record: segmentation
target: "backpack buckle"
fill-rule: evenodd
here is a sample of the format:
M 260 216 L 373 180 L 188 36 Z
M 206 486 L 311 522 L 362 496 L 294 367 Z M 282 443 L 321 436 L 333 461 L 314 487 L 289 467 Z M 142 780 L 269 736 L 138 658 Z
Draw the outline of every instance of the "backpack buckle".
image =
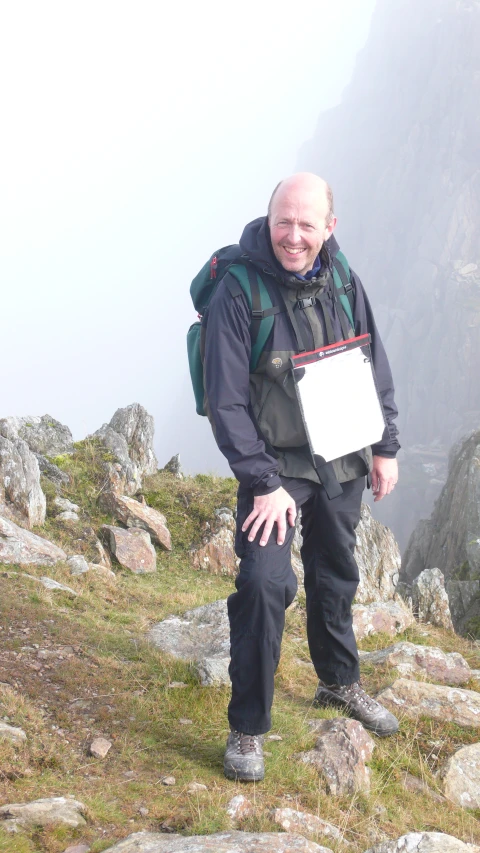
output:
M 262 310 L 251 310 L 251 315 L 253 319 L 258 319 L 262 320 L 264 317 L 264 311 Z
M 313 307 L 315 303 L 315 297 L 311 296 L 303 298 L 298 298 L 297 300 L 297 304 L 299 308 L 303 310 L 309 307 Z

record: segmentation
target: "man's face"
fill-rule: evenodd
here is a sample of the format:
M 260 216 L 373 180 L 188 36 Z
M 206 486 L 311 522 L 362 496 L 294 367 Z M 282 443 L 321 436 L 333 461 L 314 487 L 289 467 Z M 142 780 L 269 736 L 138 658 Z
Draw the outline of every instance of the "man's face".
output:
M 328 210 L 328 201 L 326 195 L 293 188 L 286 190 L 280 188 L 274 197 L 269 222 L 273 251 L 281 266 L 289 272 L 302 275 L 311 270 L 324 242 L 333 232 L 336 222 L 335 216 L 327 226 Z

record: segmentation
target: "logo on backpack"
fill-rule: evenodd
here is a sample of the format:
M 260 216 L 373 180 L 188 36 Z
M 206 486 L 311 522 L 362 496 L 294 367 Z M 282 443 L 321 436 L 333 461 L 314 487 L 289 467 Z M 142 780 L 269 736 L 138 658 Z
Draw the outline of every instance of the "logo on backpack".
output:
M 278 369 L 282 366 L 283 362 L 283 360 L 282 359 L 277 357 L 272 360 L 272 364 Z

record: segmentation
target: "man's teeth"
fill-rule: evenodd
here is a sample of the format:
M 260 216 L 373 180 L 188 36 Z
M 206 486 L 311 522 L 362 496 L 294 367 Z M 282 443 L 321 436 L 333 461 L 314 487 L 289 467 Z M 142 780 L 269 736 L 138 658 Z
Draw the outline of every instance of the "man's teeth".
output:
M 297 248 L 293 249 L 293 248 L 284 247 L 286 252 L 290 254 L 297 254 L 304 251 L 304 249 L 302 248 Z

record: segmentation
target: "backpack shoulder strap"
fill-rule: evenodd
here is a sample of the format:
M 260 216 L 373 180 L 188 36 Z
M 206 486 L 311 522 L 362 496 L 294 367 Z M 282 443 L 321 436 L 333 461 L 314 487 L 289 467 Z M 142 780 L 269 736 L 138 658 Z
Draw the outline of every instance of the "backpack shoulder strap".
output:
M 353 330 L 355 329 L 354 316 L 353 318 L 355 295 L 354 286 L 351 280 L 350 268 L 347 260 L 344 254 L 340 251 L 332 258 L 333 266 L 333 276 L 335 285 L 337 289 L 341 304 Z
M 252 348 L 251 353 L 250 366 L 252 373 L 256 368 L 260 357 L 274 324 L 274 315 L 282 310 L 277 306 L 273 306 L 269 292 L 262 278 L 252 265 L 240 263 L 229 266 L 229 273 L 234 277 L 235 282 L 246 296 L 252 316 L 251 331 Z M 240 294 L 231 290 L 236 286 L 232 283 L 229 289 L 233 296 Z

